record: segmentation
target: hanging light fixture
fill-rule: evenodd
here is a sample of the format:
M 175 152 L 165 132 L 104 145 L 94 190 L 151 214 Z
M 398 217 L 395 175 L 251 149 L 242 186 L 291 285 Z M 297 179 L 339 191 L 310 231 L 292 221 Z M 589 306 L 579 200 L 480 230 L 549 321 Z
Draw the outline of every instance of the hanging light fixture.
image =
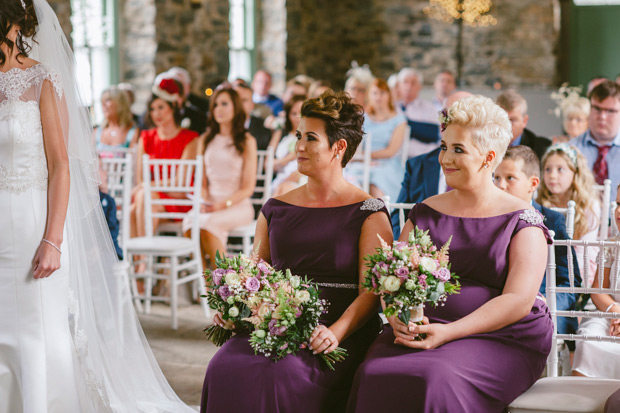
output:
M 429 17 L 449 23 L 455 20 L 461 20 L 465 24 L 472 27 L 485 26 L 493 25 L 497 24 L 497 19 L 488 13 L 492 4 L 491 0 L 430 0 L 429 4 L 423 10 Z

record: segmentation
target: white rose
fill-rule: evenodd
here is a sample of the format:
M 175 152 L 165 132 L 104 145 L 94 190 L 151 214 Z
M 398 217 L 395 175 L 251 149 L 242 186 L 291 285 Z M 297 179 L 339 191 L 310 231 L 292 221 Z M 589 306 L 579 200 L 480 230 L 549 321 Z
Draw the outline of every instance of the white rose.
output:
M 408 279 L 405 284 L 405 288 L 408 290 L 412 290 L 414 289 L 416 284 L 414 280 L 410 279 Z
M 302 303 L 308 302 L 310 298 L 310 294 L 308 291 L 304 290 L 300 290 L 296 292 L 295 297 Z
M 394 276 L 389 276 L 384 279 L 383 285 L 384 284 L 385 289 L 392 292 L 398 291 L 401 285 L 400 279 L 398 277 Z
M 239 314 L 239 310 L 235 305 L 228 310 L 228 315 L 232 317 L 237 317 Z
M 235 302 L 235 297 L 233 296 L 229 296 L 226 301 L 227 301 L 228 304 L 234 304 Z
M 426 272 L 432 273 L 436 271 L 438 267 L 436 261 L 429 257 L 423 257 L 420 262 L 420 267 Z
M 260 339 L 264 338 L 266 334 L 264 330 L 256 330 L 254 333 L 255 336 Z
M 231 286 L 237 286 L 241 284 L 241 280 L 239 275 L 236 273 L 231 271 L 226 274 L 225 277 L 226 284 L 230 285 Z
M 290 285 L 295 289 L 299 287 L 301 282 L 299 276 L 292 276 L 290 279 Z

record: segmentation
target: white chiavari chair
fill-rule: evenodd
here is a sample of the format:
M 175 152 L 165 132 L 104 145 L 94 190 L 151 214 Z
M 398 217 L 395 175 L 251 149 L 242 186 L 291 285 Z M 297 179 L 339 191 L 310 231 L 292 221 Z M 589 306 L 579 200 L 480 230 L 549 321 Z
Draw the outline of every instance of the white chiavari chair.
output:
M 191 195 L 200 194 L 203 175 L 203 158 L 199 156 L 193 160 L 149 159 L 148 155 L 143 155 L 143 172 L 146 236 L 127 239 L 127 252 L 130 259 L 133 255 L 146 257 L 146 272 L 137 274 L 133 272 L 134 264 L 130 265 L 130 278 L 143 278 L 145 282 L 145 293 L 134 297 L 145 301 L 145 311 L 149 314 L 152 300 L 170 302 L 172 328 L 176 330 L 178 326 L 177 310 L 178 306 L 178 290 L 180 285 L 192 282 L 194 295 L 198 293 L 198 283 L 203 292 L 205 288 L 199 238 L 198 214 L 200 210 L 200 197 Z M 181 220 L 188 215 L 191 223 L 190 238 L 174 236 L 154 236 L 153 218 L 176 220 Z M 170 297 L 153 296 L 151 292 L 154 280 L 169 280 Z M 189 212 L 153 212 L 153 206 L 175 205 L 192 207 Z M 160 198 L 154 195 L 161 192 L 190 194 L 190 198 Z M 205 299 L 199 299 L 207 318 L 210 310 Z
M 620 318 L 620 313 L 610 313 L 599 311 L 558 311 L 556 307 L 556 293 L 611 294 L 620 294 L 618 279 L 620 275 L 620 242 L 604 241 L 556 240 L 548 249 L 548 257 L 546 282 L 547 302 L 555 326 L 553 336 L 553 349 L 557 348 L 558 340 L 611 342 L 620 345 L 620 337 L 577 334 L 558 334 L 556 321 L 559 316 L 610 319 Z M 620 380 L 585 377 L 558 377 L 558 355 L 556 351 L 551 351 L 547 363 L 547 377 L 539 379 L 530 389 L 511 403 L 507 410 L 512 413 L 537 412 L 602 412 L 607 398 L 620 388 Z M 599 287 L 603 285 L 604 265 L 606 260 L 613 259 L 614 263 L 610 272 L 610 286 L 606 288 L 596 288 L 588 287 L 589 283 L 584 280 L 581 287 L 576 287 L 572 262 L 572 247 L 582 246 L 586 263 L 588 247 L 595 246 L 601 249 L 609 247 L 613 254 L 599 254 L 597 259 Z M 570 287 L 556 287 L 555 278 L 556 265 L 554 245 L 562 245 L 567 247 Z
M 611 193 L 611 179 L 605 179 L 603 185 L 595 185 L 594 187 L 600 195 L 600 199 L 599 199 L 601 207 L 600 220 L 598 239 L 603 240 L 607 239 L 609 235 L 610 225 L 609 221 L 610 217 Z
M 572 239 L 574 234 L 575 218 L 575 210 L 576 204 L 574 200 L 569 200 L 567 204 L 567 208 L 553 207 L 549 209 L 562 213 L 565 217 L 566 228 L 568 236 Z
M 610 235 L 612 237 L 616 237 L 620 235 L 620 228 L 618 228 L 615 218 L 614 213 L 617 208 L 618 208 L 618 204 L 614 201 L 615 202 L 611 202 L 610 209 L 611 224 Z
M 258 160 L 257 165 L 257 185 L 255 189 L 255 193 L 261 196 L 251 199 L 253 205 L 262 206 L 271 196 L 272 190 L 271 186 L 273 178 L 274 150 L 272 146 L 267 149 L 257 151 Z M 253 239 L 255 234 L 256 224 L 256 219 L 248 224 L 234 229 L 229 232 L 229 238 L 241 238 L 241 248 L 233 244 L 228 244 L 227 249 L 232 252 L 240 250 L 245 254 L 249 256 L 252 252 Z

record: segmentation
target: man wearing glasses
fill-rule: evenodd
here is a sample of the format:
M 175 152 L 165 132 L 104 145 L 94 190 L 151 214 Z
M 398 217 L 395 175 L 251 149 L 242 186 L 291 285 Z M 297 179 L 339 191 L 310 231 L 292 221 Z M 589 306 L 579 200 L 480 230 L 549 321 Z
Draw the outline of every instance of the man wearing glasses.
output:
M 574 139 L 570 143 L 579 149 L 588 160 L 588 164 L 592 170 L 597 183 L 602 184 L 605 179 L 609 178 L 612 182 L 612 200 L 616 197 L 617 184 L 620 180 L 620 85 L 610 80 L 605 80 L 593 89 L 589 96 L 591 107 L 589 118 L 589 129 L 582 135 Z

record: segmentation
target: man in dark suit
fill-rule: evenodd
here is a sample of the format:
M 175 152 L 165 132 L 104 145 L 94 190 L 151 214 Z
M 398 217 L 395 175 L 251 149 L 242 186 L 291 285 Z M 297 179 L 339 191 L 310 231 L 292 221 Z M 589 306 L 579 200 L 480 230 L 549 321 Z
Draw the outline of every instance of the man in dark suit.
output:
M 531 199 L 540 182 L 540 161 L 532 149 L 522 145 L 509 147 L 503 161 L 494 172 L 494 182 L 500 189 L 532 204 L 544 217 L 544 225 L 555 233 L 554 239 L 568 239 L 564 215 L 538 204 Z M 570 286 L 568 271 L 567 251 L 565 246 L 555 246 L 556 262 L 556 286 Z M 556 295 L 557 310 L 574 310 L 577 294 L 560 293 Z M 558 332 L 565 334 L 575 333 L 577 326 L 577 318 L 558 317 Z M 573 250 L 573 267 L 575 271 L 575 285 L 580 285 L 581 279 L 576 259 L 576 255 Z M 540 287 L 540 291 L 544 296 L 546 292 L 546 275 Z
M 245 127 L 256 140 L 258 150 L 266 150 L 271 140 L 272 131 L 264 126 L 264 119 L 253 115 L 255 105 L 252 99 L 252 89 L 245 84 L 237 84 L 234 88 L 239 95 L 245 112 L 246 112 L 246 120 Z
M 538 136 L 526 128 L 529 118 L 527 112 L 527 103 L 525 99 L 513 89 L 508 89 L 497 97 L 496 103 L 506 111 L 512 124 L 512 130 L 513 138 L 509 146 L 523 145 L 532 148 L 540 160 L 552 142 L 548 138 Z

